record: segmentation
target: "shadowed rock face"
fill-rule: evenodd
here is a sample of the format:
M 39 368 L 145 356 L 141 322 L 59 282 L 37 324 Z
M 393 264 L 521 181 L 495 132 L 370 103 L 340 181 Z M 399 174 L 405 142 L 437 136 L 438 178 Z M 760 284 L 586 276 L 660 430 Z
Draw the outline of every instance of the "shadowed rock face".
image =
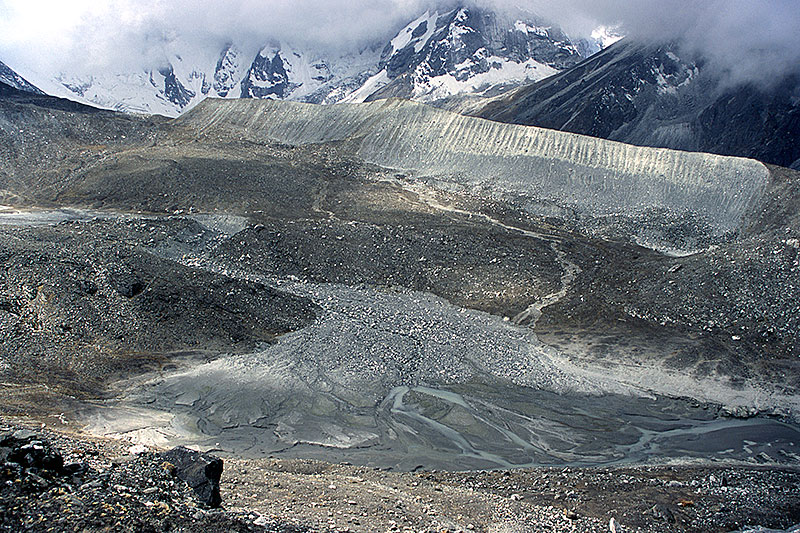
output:
M 749 85 L 729 87 L 715 73 L 705 68 L 702 62 L 679 58 L 671 46 L 653 46 L 621 41 L 572 68 L 540 82 L 519 89 L 468 110 L 469 114 L 502 122 L 537 126 L 604 138 L 633 144 L 747 157 L 787 167 L 797 164 L 800 154 L 800 77 L 800 73 L 778 80 L 764 80 L 764 87 Z
M 192 91 L 184 87 L 176 77 L 171 64 L 169 67 L 160 69 L 159 72 L 164 78 L 164 86 L 163 93 L 166 98 L 180 107 L 185 107 L 196 94 Z
M 284 98 L 289 88 L 289 79 L 283 62 L 278 51 L 271 58 L 260 54 L 256 57 L 246 76 L 241 83 L 241 93 L 243 97 L 250 98 L 264 98 L 269 97 Z M 253 85 L 258 82 L 261 85 Z
M 60 102 L 13 99 L 0 100 L 1 175 L 5 201 L 17 210 L 0 213 L 4 257 L 2 382 L 24 384 L 28 389 L 1 389 L 6 410 L 62 405 L 51 388 L 78 398 L 114 396 L 99 409 L 72 408 L 96 432 L 166 444 L 194 444 L 256 455 L 269 453 L 334 458 L 406 468 L 423 455 L 425 466 L 456 468 L 552 463 L 588 463 L 715 454 L 751 460 L 762 451 L 774 460 L 793 462 L 784 452 L 797 440 L 796 427 L 773 421 L 721 419 L 723 412 L 748 417 L 760 411 L 796 417 L 798 326 L 798 253 L 797 174 L 749 160 L 637 147 L 564 133 L 491 122 L 399 101 L 327 107 L 251 101 L 209 101 L 176 121 L 57 109 Z M 41 205 L 71 206 L 72 210 L 22 208 Z

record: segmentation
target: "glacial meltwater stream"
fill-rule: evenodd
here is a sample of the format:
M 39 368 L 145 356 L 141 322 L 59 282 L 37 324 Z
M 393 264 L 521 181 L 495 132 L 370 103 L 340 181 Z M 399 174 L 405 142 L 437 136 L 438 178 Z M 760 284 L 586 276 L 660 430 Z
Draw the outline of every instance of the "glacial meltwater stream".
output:
M 594 465 L 682 458 L 799 464 L 800 428 L 771 418 L 734 419 L 719 417 L 719 406 L 652 393 L 614 378 L 569 372 L 556 351 L 540 342 L 531 329 L 488 314 L 458 308 L 434 296 L 412 292 L 290 282 L 280 284 L 281 289 L 310 297 L 325 310 L 315 323 L 251 354 L 225 356 L 213 361 L 154 377 L 132 388 L 121 400 L 101 407 L 91 415 L 90 431 L 157 445 L 184 444 L 250 456 L 306 457 L 406 470 L 418 468 L 452 469 L 501 468 L 541 465 Z

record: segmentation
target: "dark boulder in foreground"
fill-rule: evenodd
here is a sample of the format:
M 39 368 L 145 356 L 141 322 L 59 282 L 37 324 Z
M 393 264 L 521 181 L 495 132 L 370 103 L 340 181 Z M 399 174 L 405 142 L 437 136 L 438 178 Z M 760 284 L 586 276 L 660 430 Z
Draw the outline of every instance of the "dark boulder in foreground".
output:
M 212 508 L 220 506 L 222 501 L 220 493 L 220 479 L 223 468 L 223 460 L 210 454 L 194 451 L 184 447 L 177 447 L 162 454 L 162 458 L 174 466 L 174 474 L 180 479 L 184 481 L 194 490 L 202 504 Z
M 65 473 L 63 456 L 48 444 L 40 439 L 36 433 L 26 430 L 18 430 L 0 435 L 0 458 L 4 464 L 30 470 L 34 473 L 41 471 L 46 471 L 56 475 Z
M 223 462 L 210 456 L 186 450 L 161 454 L 147 452 L 136 455 L 118 456 L 125 446 L 117 443 L 74 440 L 45 430 L 33 431 L 5 424 L 0 419 L 0 533 L 24 531 L 39 533 L 76 531 L 89 532 L 111 531 L 133 533 L 150 532 L 239 533 L 261 531 L 306 531 L 302 529 L 284 527 L 278 522 L 269 522 L 262 526 L 253 524 L 254 516 L 245 512 L 203 508 L 196 502 L 199 494 L 207 502 L 219 502 L 219 477 Z M 205 481 L 205 492 L 200 492 L 187 474 L 191 469 L 191 464 Z

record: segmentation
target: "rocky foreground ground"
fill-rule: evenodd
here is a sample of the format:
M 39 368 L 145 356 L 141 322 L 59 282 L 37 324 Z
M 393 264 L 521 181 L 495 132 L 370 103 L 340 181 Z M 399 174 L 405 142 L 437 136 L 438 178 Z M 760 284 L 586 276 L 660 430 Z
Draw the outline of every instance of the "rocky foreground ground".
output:
M 800 521 L 800 470 L 793 468 L 763 468 L 751 466 L 667 465 L 591 468 L 548 468 L 496 471 L 402 473 L 305 460 L 226 459 L 221 478 L 221 507 L 211 493 L 210 483 L 186 477 L 185 471 L 209 472 L 207 456 L 194 456 L 195 466 L 174 454 L 115 441 L 82 438 L 39 427 L 33 429 L 5 422 L 0 424 L 0 531 L 270 531 L 274 532 L 415 531 L 435 532 L 610 531 L 742 531 L 755 526 L 786 529 Z

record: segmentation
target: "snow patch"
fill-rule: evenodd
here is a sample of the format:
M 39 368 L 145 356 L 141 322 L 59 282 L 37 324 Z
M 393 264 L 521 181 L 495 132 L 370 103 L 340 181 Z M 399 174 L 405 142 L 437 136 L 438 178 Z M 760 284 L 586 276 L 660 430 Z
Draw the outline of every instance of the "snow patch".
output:
M 414 46 L 415 53 L 419 53 L 431 38 L 436 30 L 437 23 L 439 16 L 437 11 L 426 20 L 427 28 L 425 34 L 418 39 Z
M 444 75 L 428 78 L 420 73 L 415 80 L 412 98 L 424 102 L 428 102 L 451 96 L 470 92 L 479 93 L 501 84 L 515 82 L 534 82 L 551 76 L 559 72 L 554 68 L 531 59 L 520 63 L 497 56 L 492 56 L 486 59 L 493 66 L 486 72 L 474 74 L 461 81 L 449 73 Z
M 464 24 L 462 24 L 468 20 L 468 13 L 466 9 L 462 8 L 458 13 L 454 19 L 455 23 L 451 26 L 450 35 L 454 40 L 459 39 L 464 35 L 475 32 L 476 30 Z
M 385 68 L 377 74 L 371 77 L 359 88 L 351 93 L 341 101 L 344 103 L 362 103 L 371 95 L 380 89 L 384 87 L 391 81 Z
M 390 41 L 391 51 L 390 56 L 396 52 L 402 50 L 414 41 L 415 53 L 420 51 L 436 31 L 436 27 L 439 16 L 438 10 L 434 12 L 426 11 L 424 14 L 410 23 L 404 28 Z M 414 37 L 414 32 L 423 24 L 427 25 L 425 33 L 421 36 Z
M 520 20 L 517 20 L 514 25 L 514 29 L 527 35 L 538 35 L 544 37 L 549 37 L 549 31 L 552 27 L 543 27 L 532 25 Z

